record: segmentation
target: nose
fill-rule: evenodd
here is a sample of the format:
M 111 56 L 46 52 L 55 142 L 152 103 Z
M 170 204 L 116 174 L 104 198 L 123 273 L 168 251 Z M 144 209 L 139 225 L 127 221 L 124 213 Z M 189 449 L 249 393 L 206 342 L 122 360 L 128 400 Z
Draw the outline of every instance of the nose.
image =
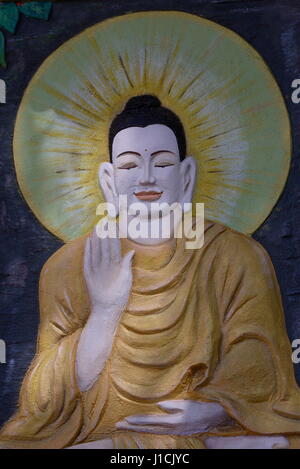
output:
M 141 174 L 140 183 L 142 185 L 153 184 L 156 182 L 156 178 L 151 174 L 150 164 L 146 163 L 144 166 L 142 176 Z

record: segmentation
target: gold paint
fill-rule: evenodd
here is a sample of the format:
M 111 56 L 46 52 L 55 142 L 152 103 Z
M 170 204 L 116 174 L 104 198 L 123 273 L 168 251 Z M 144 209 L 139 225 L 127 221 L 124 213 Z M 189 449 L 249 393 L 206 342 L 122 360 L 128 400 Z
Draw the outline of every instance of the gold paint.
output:
M 260 245 L 250 238 L 217 224 L 205 222 L 205 244 L 201 250 L 185 250 L 184 240 L 172 240 L 165 244 L 149 247 L 122 240 L 122 254 L 135 247 L 136 253 L 133 263 L 133 286 L 129 302 L 120 322 L 110 357 L 105 368 L 91 389 L 81 394 L 77 386 L 75 367 L 76 349 L 80 333 L 89 315 L 90 306 L 83 276 L 83 256 L 85 237 L 66 244 L 44 266 L 40 282 L 41 319 L 37 354 L 26 376 L 21 390 L 19 410 L 0 432 L 0 448 L 62 448 L 70 445 L 110 437 L 115 448 L 136 448 L 142 440 L 144 448 L 204 448 L 205 434 L 181 437 L 120 431 L 114 425 L 128 415 L 148 413 L 164 413 L 156 406 L 159 401 L 171 399 L 187 399 L 221 403 L 234 421 L 232 425 L 211 430 L 211 435 L 280 434 L 289 438 L 293 447 L 300 447 L 300 393 L 294 378 L 289 341 L 285 329 L 279 289 L 270 259 Z
M 272 209 L 284 186 L 290 161 L 290 127 L 282 96 L 271 74 L 261 58 L 247 43 L 234 33 L 215 23 L 189 14 L 177 12 L 141 12 L 110 19 L 88 29 L 66 43 L 51 55 L 38 70 L 25 93 L 18 114 L 14 138 L 14 157 L 19 184 L 26 200 L 39 220 L 53 233 L 65 240 L 87 233 L 92 225 L 85 225 L 83 211 L 79 211 L 77 228 L 65 230 L 62 215 L 72 204 L 79 208 L 74 189 L 77 185 L 72 175 L 78 166 L 88 168 L 90 176 L 97 185 L 97 168 L 100 162 L 108 160 L 108 133 L 111 120 L 119 112 L 130 97 L 145 93 L 156 94 L 164 104 L 180 116 L 186 132 L 188 152 L 198 160 L 199 170 L 194 202 L 207 200 L 206 216 L 248 234 L 256 229 Z M 44 204 L 44 193 L 56 192 L 60 181 L 57 169 L 68 168 L 69 197 Z M 96 222 L 95 208 L 102 200 L 100 190 L 96 190 L 97 201 L 91 209 L 90 217 Z M 211 173 L 211 159 L 218 159 L 218 172 Z M 83 191 L 82 206 L 89 191 L 88 185 Z M 232 67 L 227 66 L 238 58 L 239 63 Z M 272 164 L 268 174 L 269 164 L 264 163 L 270 159 Z M 199 49 L 194 47 L 195 42 L 203 46 Z M 49 109 L 54 114 L 44 115 Z M 241 164 L 240 170 L 236 172 L 236 166 Z

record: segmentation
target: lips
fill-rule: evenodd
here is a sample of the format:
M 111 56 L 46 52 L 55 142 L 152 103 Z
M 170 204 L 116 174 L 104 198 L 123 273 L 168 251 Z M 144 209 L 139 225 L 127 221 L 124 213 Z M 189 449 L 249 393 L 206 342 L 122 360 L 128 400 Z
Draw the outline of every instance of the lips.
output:
M 139 200 L 146 201 L 151 201 L 158 200 L 161 196 L 163 192 L 151 191 L 143 191 L 135 193 L 135 195 Z

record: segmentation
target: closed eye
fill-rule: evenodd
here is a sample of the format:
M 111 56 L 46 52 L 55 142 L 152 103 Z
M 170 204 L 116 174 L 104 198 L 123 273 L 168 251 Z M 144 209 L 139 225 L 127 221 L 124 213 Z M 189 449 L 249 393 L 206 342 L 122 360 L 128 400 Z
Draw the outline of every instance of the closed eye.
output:
M 154 166 L 156 167 L 165 168 L 165 167 L 174 166 L 174 164 L 172 163 L 156 163 Z
M 123 165 L 118 167 L 118 169 L 128 169 L 126 170 L 132 169 L 137 167 L 137 165 L 136 164 L 131 162 L 132 163 L 126 163 Z

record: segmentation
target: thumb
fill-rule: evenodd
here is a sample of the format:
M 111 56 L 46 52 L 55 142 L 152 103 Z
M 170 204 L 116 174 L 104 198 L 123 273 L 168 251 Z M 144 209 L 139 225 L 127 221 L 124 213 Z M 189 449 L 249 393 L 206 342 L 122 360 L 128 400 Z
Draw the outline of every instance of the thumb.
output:
M 132 260 L 133 256 L 135 255 L 135 251 L 134 250 L 130 250 L 123 258 L 122 263 L 122 267 L 127 268 L 131 268 Z
M 158 407 L 165 411 L 169 413 L 175 413 L 182 412 L 185 404 L 184 403 L 182 400 L 168 400 L 166 401 L 161 401 L 157 403 Z

